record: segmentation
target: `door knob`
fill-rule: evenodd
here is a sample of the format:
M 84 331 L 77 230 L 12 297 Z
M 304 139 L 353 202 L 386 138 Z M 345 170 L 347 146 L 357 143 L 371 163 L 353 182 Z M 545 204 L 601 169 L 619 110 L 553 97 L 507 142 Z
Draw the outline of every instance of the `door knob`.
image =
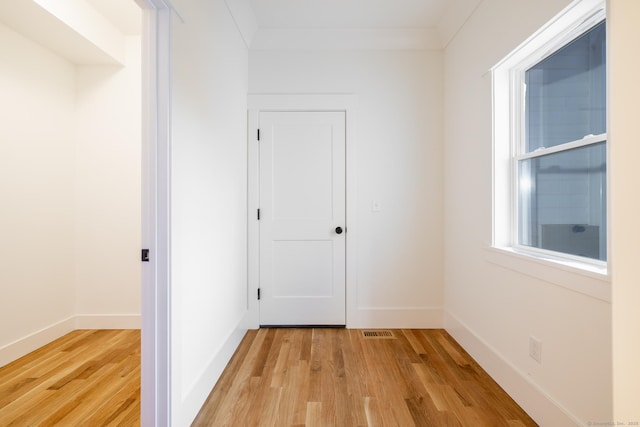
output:
M 339 226 L 335 228 L 336 235 L 337 234 L 342 234 L 343 230 L 342 227 Z

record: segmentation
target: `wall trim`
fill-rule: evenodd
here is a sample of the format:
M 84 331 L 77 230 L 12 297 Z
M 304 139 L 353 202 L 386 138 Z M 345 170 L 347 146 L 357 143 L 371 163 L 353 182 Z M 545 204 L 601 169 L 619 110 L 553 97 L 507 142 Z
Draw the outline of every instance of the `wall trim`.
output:
M 258 23 L 254 12 L 248 0 L 225 0 L 225 3 L 244 41 L 247 48 L 251 47 L 252 40 L 255 34 L 258 30 Z
M 140 314 L 104 314 L 100 315 L 88 314 L 81 314 L 74 316 L 74 321 L 75 329 L 141 329 L 142 320 Z
M 10 343 L 0 347 L 0 367 L 12 362 L 19 358 L 24 356 L 41 347 L 59 338 L 74 330 L 75 322 L 74 315 L 68 318 L 53 324 Z
M 199 376 L 195 383 L 188 390 L 184 390 L 182 397 L 182 401 L 179 406 L 181 412 L 174 415 L 176 421 L 176 425 L 183 426 L 190 426 L 200 410 L 232 357 L 239 346 L 247 331 L 244 326 L 247 322 L 246 315 L 238 322 L 236 326 Z
M 85 314 L 72 316 L 23 337 L 10 343 L 0 347 L 0 367 L 12 362 L 54 341 L 75 330 L 86 329 L 141 329 L 141 315 L 137 314 L 120 315 L 116 314 L 112 315 L 89 315 Z
M 258 29 L 253 37 L 250 49 L 255 50 L 440 50 L 444 47 L 437 29 L 424 28 L 422 29 Z
M 585 425 L 582 421 L 550 396 L 527 375 L 511 363 L 494 348 L 469 327 L 450 312 L 445 311 L 444 316 L 445 329 L 481 366 L 539 425 L 558 426 L 580 426 Z
M 439 307 L 389 307 L 382 308 L 362 307 L 358 307 L 353 316 L 352 324 L 348 326 L 355 328 L 387 328 L 410 329 L 439 329 L 443 328 L 443 310 Z
M 611 284 L 610 275 L 594 271 L 587 270 L 584 265 L 574 265 L 570 262 L 544 258 L 521 253 L 509 247 L 491 247 L 485 248 L 485 259 L 489 262 L 509 270 L 545 281 L 552 284 L 592 297 L 611 304 Z
M 150 261 L 141 265 L 141 418 L 141 425 L 161 427 L 170 425 L 172 403 L 170 395 L 171 385 L 170 333 L 171 317 L 170 290 L 170 216 L 171 110 L 171 41 L 173 16 L 182 19 L 169 0 L 135 0 L 143 10 L 142 59 L 143 94 L 142 99 L 142 225 L 142 247 L 150 249 Z

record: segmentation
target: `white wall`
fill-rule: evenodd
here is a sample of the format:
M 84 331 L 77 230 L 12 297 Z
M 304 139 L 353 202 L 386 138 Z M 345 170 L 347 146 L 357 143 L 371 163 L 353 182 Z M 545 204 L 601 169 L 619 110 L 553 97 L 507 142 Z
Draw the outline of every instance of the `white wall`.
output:
M 44 336 L 45 340 L 69 329 L 68 319 L 74 315 L 74 250 L 73 229 L 74 207 L 74 154 L 75 70 L 72 65 L 0 23 L 0 117 L 0 243 L 0 366 L 37 347 L 38 336 L 29 340 L 30 335 L 63 322 Z
M 640 56 L 638 50 L 633 47 L 640 38 L 640 3 L 626 0 L 609 0 L 609 38 L 611 45 L 609 52 L 610 73 L 609 78 L 609 119 L 611 147 L 610 151 L 611 191 L 612 269 L 613 309 L 613 374 L 614 420 L 626 423 L 640 420 L 640 394 L 637 387 L 640 382 L 640 308 L 640 272 L 638 268 L 640 229 L 637 225 L 640 214 L 640 193 L 638 189 L 638 160 L 640 156 L 637 127 L 638 122 L 637 107 L 640 91 L 635 70 L 640 66 Z
M 174 19 L 172 35 L 173 96 L 172 103 L 171 273 L 172 305 L 171 313 L 172 417 L 174 426 L 190 425 L 243 335 L 242 321 L 247 309 L 246 212 L 246 183 L 247 142 L 246 138 L 247 98 L 247 49 L 223 0 L 181 0 L 174 3 L 184 22 Z
M 0 292 L 0 365 L 7 363 L 76 328 L 137 328 L 140 324 L 140 151 L 140 98 L 141 86 L 140 63 L 140 37 L 130 37 L 127 41 L 127 66 L 77 66 L 0 24 L 0 42 L 3 54 L 0 60 L 0 109 L 3 119 L 0 123 L 2 154 L 0 158 L 0 236 Z
M 569 425 L 612 420 L 611 377 L 611 307 L 608 298 L 608 284 L 594 276 L 575 274 L 541 264 L 525 264 L 526 272 L 520 269 L 521 259 L 496 255 L 489 250 L 492 238 L 492 96 L 490 68 L 494 65 L 568 4 L 569 0 L 548 0 L 533 2 L 515 2 L 508 0 L 485 0 L 445 50 L 445 292 L 446 328 L 523 407 L 541 425 Z M 530 334 L 542 340 L 542 365 L 528 356 L 528 342 Z M 576 288 L 585 287 L 598 288 L 600 297 L 592 297 L 558 285 L 570 283 Z
M 141 226 L 140 222 L 141 180 L 141 41 L 139 36 L 127 36 L 125 40 L 125 66 L 77 66 L 76 147 L 76 167 L 75 242 L 76 248 L 75 279 L 76 287 L 75 306 L 79 327 L 95 328 L 140 327 L 140 273 Z
M 249 91 L 253 94 L 337 93 L 354 94 L 358 96 L 356 131 L 356 140 L 347 143 L 356 144 L 355 155 L 357 198 L 354 204 L 348 202 L 347 209 L 356 210 L 357 232 L 357 249 L 356 260 L 356 313 L 350 313 L 348 327 L 442 327 L 442 184 L 442 53 L 435 51 L 304 51 L 250 50 Z M 372 200 L 380 201 L 381 212 L 372 213 Z

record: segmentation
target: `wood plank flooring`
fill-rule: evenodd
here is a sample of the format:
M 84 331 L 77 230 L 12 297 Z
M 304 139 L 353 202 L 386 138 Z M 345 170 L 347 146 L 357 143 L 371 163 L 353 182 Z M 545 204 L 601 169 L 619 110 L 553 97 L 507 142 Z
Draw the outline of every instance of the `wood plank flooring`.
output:
M 534 422 L 444 330 L 392 330 L 393 337 L 363 337 L 363 330 L 343 329 L 261 329 L 247 334 L 195 420 L 192 426 L 274 426 L 278 427 L 301 426 L 404 426 L 536 426 Z
M 262 329 L 248 332 L 193 424 L 197 426 L 323 426 L 536 426 L 533 421 L 475 362 L 444 330 L 392 330 L 392 337 L 364 337 L 362 330 L 332 329 Z M 0 369 L 0 426 L 140 426 L 140 331 L 104 330 L 83 330 L 73 332 L 34 352 Z
M 0 369 L 0 426 L 140 426 L 140 330 L 79 330 L 70 333 L 55 341 L 5 366 Z

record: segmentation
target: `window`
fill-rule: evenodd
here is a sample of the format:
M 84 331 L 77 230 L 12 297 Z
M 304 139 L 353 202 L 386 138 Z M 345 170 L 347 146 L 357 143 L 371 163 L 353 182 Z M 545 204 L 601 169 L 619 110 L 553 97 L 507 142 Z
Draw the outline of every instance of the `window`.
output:
M 542 30 L 494 69 L 494 131 L 497 168 L 503 162 L 508 189 L 496 192 L 496 209 L 509 212 L 497 218 L 508 218 L 509 230 L 502 232 L 504 245 L 535 256 L 561 258 L 591 264 L 603 264 L 607 261 L 606 108 L 606 24 L 604 18 L 604 5 L 600 2 L 586 1 L 590 6 L 586 13 L 578 8 L 572 21 L 567 22 L 570 13 L 563 13 L 561 21 Z M 500 172 L 496 171 L 494 187 L 500 186 Z M 494 228 L 504 226 L 494 219 Z

